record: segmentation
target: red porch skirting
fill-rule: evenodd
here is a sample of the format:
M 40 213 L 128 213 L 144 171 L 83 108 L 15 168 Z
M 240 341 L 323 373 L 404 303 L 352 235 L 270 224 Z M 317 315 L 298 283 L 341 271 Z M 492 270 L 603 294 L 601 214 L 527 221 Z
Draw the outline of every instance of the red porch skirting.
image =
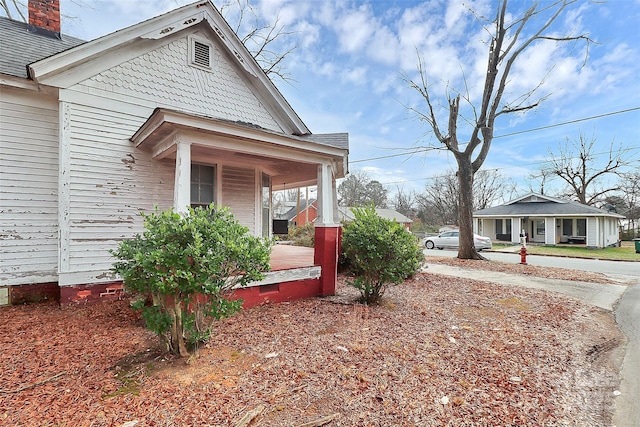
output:
M 308 279 L 296 281 L 249 287 L 235 290 L 231 295 L 231 299 L 243 299 L 243 308 L 250 308 L 262 304 L 283 302 L 306 298 L 316 297 L 321 295 L 320 278 L 316 279 Z

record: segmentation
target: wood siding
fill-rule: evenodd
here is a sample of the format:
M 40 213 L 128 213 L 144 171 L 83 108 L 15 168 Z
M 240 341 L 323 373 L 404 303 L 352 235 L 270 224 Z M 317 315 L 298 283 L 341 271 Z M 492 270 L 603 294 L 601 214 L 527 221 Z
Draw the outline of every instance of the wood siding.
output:
M 0 285 L 58 281 L 61 286 L 109 282 L 115 279 L 110 270 L 114 261 L 109 252 L 121 241 L 144 229 L 140 213 L 170 207 L 173 201 L 175 163 L 173 159 L 153 160 L 150 153 L 136 148 L 130 139 L 152 114 L 155 108 L 169 108 L 189 113 L 254 124 L 275 131 L 282 131 L 276 121 L 255 95 L 237 70 L 213 44 L 213 70 L 209 72 L 188 65 L 188 34 L 182 34 L 166 44 L 129 60 L 130 55 L 123 55 L 123 62 L 70 87 L 59 90 L 58 98 L 43 99 L 43 92 L 22 92 L 11 95 L 13 89 L 2 90 L 0 165 L 0 218 L 2 230 Z M 220 202 L 230 208 L 238 220 L 256 235 L 260 217 L 259 192 L 256 168 L 218 165 L 221 170 Z M 89 65 L 98 69 L 98 61 Z
M 35 92 L 2 88 L 2 96 L 0 100 L 0 242 L 0 285 L 13 285 L 27 283 L 43 283 L 57 280 L 58 246 L 57 200 L 58 188 L 57 182 L 58 170 L 58 107 L 56 99 Z
M 250 232 L 255 235 L 260 235 L 259 230 L 256 230 L 256 174 L 254 169 L 236 167 L 234 166 L 222 166 L 222 190 L 221 205 L 228 206 L 235 217 L 241 224 L 249 228 Z
M 120 241 L 142 231 L 143 223 L 139 212 L 150 212 L 157 206 L 163 209 L 171 206 L 173 195 L 174 161 L 153 161 L 148 153 L 136 149 L 129 139 L 147 117 L 143 114 L 138 116 L 129 112 L 127 107 L 115 108 L 117 104 L 104 103 L 113 107 L 107 109 L 71 103 L 62 103 L 66 120 L 62 134 L 63 142 L 66 148 L 61 156 L 61 200 L 60 205 L 61 245 L 60 284 L 64 285 L 113 280 L 110 270 L 113 260 L 109 252 Z
M 212 51 L 212 71 L 207 71 L 189 65 L 189 38 L 185 35 L 170 43 L 119 65 L 99 74 L 81 83 L 84 91 L 95 91 L 109 93 L 109 97 L 126 97 L 128 102 L 153 107 L 165 107 L 186 112 L 254 124 L 278 132 L 282 131 L 277 123 L 244 82 L 236 70 L 214 44 Z

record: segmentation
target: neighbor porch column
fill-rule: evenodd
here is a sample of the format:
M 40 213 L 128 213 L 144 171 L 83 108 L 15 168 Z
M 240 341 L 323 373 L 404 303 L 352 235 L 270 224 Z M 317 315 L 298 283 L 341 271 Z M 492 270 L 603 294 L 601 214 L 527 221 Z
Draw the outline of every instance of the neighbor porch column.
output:
M 191 156 L 191 144 L 186 142 L 178 142 L 176 145 L 176 153 L 175 176 L 173 206 L 175 211 L 181 213 L 187 212 L 187 208 L 191 205 L 190 188 Z
M 318 208 L 318 216 L 316 220 L 315 227 L 314 264 L 321 266 L 321 295 L 324 296 L 334 294 L 336 289 L 338 260 L 340 251 L 340 226 L 338 221 L 336 184 L 331 163 L 318 166 L 317 190 Z

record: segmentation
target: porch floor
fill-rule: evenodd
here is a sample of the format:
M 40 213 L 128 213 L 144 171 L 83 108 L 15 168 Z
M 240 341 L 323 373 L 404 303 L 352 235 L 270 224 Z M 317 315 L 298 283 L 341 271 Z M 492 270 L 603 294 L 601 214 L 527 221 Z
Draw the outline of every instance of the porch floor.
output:
M 273 247 L 270 260 L 271 270 L 275 271 L 315 266 L 314 265 L 314 248 L 310 248 L 306 247 L 280 244 L 273 245 Z

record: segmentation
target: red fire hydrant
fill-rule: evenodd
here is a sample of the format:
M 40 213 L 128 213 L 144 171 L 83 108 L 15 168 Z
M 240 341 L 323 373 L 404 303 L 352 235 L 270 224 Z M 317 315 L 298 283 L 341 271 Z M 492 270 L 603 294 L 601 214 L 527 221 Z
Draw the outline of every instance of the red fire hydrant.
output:
M 524 245 L 523 245 L 520 250 L 521 260 L 520 264 L 527 265 L 526 258 L 527 253 L 526 248 Z

